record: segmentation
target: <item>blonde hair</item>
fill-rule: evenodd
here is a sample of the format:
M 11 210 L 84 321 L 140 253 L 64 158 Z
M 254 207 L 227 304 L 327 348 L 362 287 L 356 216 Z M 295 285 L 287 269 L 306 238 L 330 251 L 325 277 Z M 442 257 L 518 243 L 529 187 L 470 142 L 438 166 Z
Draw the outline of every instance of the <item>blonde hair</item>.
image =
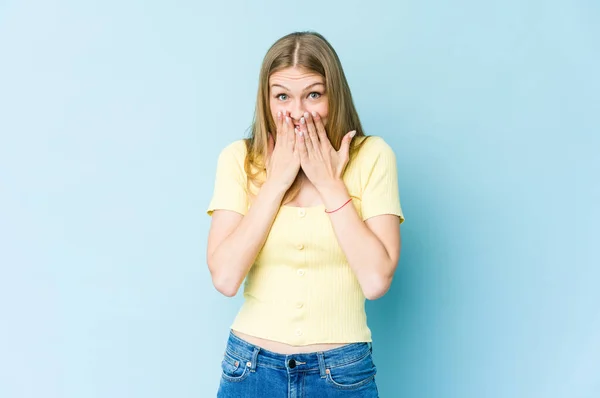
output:
M 270 47 L 265 55 L 260 72 L 256 105 L 254 118 L 249 137 L 246 141 L 247 149 L 247 155 L 245 161 L 245 170 L 248 176 L 248 183 L 260 188 L 266 177 L 265 162 L 268 150 L 268 133 L 276 131 L 276 125 L 270 112 L 269 91 L 269 78 L 274 73 L 290 67 L 300 67 L 324 77 L 328 102 L 328 115 L 326 129 L 330 142 L 335 149 L 339 150 L 343 138 L 350 130 L 357 130 L 350 149 L 350 161 L 363 143 L 357 144 L 357 137 L 365 136 L 351 96 L 351 92 L 340 61 L 334 49 L 323 36 L 315 32 L 292 32 L 278 40 Z M 301 170 L 295 181 L 285 195 L 283 202 L 289 202 L 296 196 L 300 188 Z M 249 185 L 249 193 L 254 190 Z

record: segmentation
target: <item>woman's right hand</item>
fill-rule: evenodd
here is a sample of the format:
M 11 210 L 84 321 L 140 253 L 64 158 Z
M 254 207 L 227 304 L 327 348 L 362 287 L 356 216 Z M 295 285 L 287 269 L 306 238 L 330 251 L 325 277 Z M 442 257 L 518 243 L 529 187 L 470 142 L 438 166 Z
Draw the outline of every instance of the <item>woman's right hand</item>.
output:
M 276 123 L 277 129 L 275 141 L 273 135 L 269 132 L 268 139 L 268 152 L 266 168 L 267 168 L 267 180 L 271 183 L 279 186 L 286 191 L 292 184 L 296 178 L 300 168 L 300 158 L 299 151 L 296 144 L 297 138 L 295 130 L 290 118 L 286 113 L 278 112 Z

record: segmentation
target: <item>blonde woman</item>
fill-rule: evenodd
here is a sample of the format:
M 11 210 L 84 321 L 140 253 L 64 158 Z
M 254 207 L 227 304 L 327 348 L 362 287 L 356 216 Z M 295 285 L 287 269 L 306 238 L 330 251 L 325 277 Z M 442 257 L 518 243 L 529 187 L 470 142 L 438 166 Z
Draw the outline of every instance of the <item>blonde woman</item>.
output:
M 267 52 L 261 67 L 255 118 L 249 138 L 231 143 L 219 155 L 214 191 L 207 213 L 212 216 L 208 242 L 207 259 L 214 287 L 225 296 L 235 296 L 244 279 L 244 302 L 231 327 L 222 362 L 222 376 L 217 396 L 221 398 L 348 397 L 377 397 L 376 368 L 372 358 L 372 340 L 365 311 L 365 299 L 373 300 L 385 294 L 391 283 L 399 259 L 401 243 L 399 225 L 404 219 L 399 199 L 395 154 L 382 138 L 374 136 L 366 137 L 353 103 L 350 90 L 337 54 L 325 38 L 315 32 L 296 32 L 279 39 Z

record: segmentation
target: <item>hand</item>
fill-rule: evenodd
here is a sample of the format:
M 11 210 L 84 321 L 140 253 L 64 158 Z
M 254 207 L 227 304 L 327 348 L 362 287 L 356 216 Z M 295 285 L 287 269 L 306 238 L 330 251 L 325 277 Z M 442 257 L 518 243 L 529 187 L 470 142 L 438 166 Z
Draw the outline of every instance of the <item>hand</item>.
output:
M 276 135 L 277 140 L 274 140 L 272 133 L 268 133 L 268 150 L 266 166 L 267 170 L 267 180 L 274 183 L 287 191 L 296 178 L 300 168 L 300 157 L 297 142 L 297 135 L 294 130 L 290 117 L 285 113 L 278 112 L 276 123 L 277 130 Z
M 301 120 L 301 124 L 299 133 L 297 133 L 301 167 L 308 178 L 319 191 L 323 188 L 333 183 L 341 181 L 344 170 L 349 160 L 349 155 L 350 143 L 356 132 L 355 130 L 351 131 L 345 135 L 338 151 L 331 145 L 321 118 L 317 112 L 313 116 L 307 112 Z

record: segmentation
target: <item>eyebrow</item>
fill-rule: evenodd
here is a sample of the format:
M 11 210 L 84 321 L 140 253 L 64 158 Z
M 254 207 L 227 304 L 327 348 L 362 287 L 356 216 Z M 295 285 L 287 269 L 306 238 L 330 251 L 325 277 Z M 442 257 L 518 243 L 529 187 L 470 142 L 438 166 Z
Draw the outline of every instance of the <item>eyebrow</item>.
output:
M 325 84 L 321 82 L 317 82 L 310 85 L 309 85 L 302 90 L 305 91 L 314 86 L 319 85 L 323 85 Z M 276 87 L 280 87 L 288 91 L 292 91 L 286 87 L 282 85 L 278 84 L 274 84 L 270 87 L 272 88 Z

